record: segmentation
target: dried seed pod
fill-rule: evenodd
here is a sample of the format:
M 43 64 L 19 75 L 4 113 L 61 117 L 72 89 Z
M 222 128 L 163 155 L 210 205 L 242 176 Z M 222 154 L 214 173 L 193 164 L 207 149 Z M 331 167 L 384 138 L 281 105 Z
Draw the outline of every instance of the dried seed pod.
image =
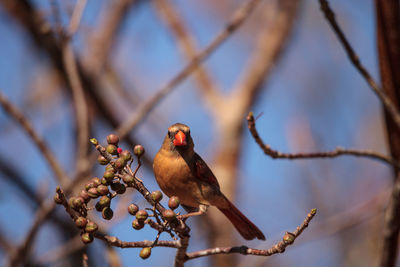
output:
M 148 214 L 146 210 L 139 210 L 136 214 L 136 219 L 140 221 L 143 221 L 147 219 L 148 218 Z
M 126 161 L 124 162 L 127 162 L 132 159 L 131 153 L 127 150 L 123 150 L 120 154 L 120 158 L 122 158 Z
M 173 196 L 169 199 L 168 204 L 169 208 L 173 210 L 179 207 L 180 203 L 180 201 L 178 197 L 177 196 Z
M 166 210 L 168 209 L 164 210 L 162 214 L 163 218 L 169 222 L 174 221 L 172 220 L 176 219 L 176 215 L 174 211 L 172 210 Z
M 153 192 L 152 191 L 151 196 L 152 200 L 157 203 L 161 201 L 163 197 L 163 195 L 161 191 L 158 190 Z
M 92 240 L 94 239 L 92 234 L 85 232 L 87 233 L 83 233 L 81 236 L 81 239 L 84 244 L 88 244 L 94 241 Z
M 139 256 L 143 259 L 146 259 L 150 257 L 151 255 L 151 247 L 146 247 L 144 248 L 140 251 L 140 252 Z
M 136 219 L 132 221 L 132 226 L 135 230 L 139 230 L 143 228 L 144 226 L 144 222 L 142 221 L 140 221 Z
M 86 227 L 88 221 L 87 220 L 86 218 L 82 217 L 78 217 L 75 221 L 75 225 L 79 228 L 85 228 L 85 225 Z
M 88 221 L 85 227 L 85 231 L 89 233 L 92 233 L 97 231 L 98 229 L 98 227 L 96 223 L 91 221 Z

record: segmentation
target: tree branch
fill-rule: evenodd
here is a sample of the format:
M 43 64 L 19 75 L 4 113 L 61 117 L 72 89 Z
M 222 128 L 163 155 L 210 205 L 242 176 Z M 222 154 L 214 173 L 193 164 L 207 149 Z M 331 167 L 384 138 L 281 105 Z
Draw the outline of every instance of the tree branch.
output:
M 0 92 L 0 104 L 3 108 L 10 116 L 13 119 L 18 123 L 31 139 L 36 146 L 42 154 L 48 163 L 54 174 L 57 180 L 60 184 L 64 185 L 68 183 L 69 179 L 54 155 L 50 150 L 45 142 L 34 129 L 32 124 L 24 115 L 19 109 L 10 102 L 8 100 L 2 92 Z
M 250 131 L 253 137 L 256 142 L 264 152 L 267 155 L 275 159 L 279 158 L 286 159 L 300 159 L 323 158 L 332 158 L 344 155 L 350 155 L 360 157 L 364 157 L 382 161 L 395 167 L 400 168 L 400 163 L 396 160 L 390 157 L 386 156 L 374 151 L 366 150 L 347 149 L 338 147 L 335 150 L 327 152 L 300 153 L 283 153 L 273 149 L 268 145 L 263 142 L 256 129 L 255 124 L 255 120 L 254 116 L 252 112 L 250 112 L 247 118 L 249 131 Z
M 187 260 L 189 260 L 201 257 L 219 254 L 226 254 L 239 253 L 243 255 L 269 256 L 279 253 L 283 253 L 285 251 L 286 247 L 292 244 L 308 226 L 310 222 L 316 214 L 316 209 L 312 209 L 303 222 L 293 233 L 288 232 L 287 231 L 282 240 L 274 245 L 269 249 L 264 250 L 249 248 L 245 246 L 235 247 L 219 247 L 187 253 Z
M 236 10 L 224 28 L 211 42 L 206 48 L 199 53 L 175 76 L 146 102 L 137 109 L 125 122 L 120 125 L 116 131 L 117 135 L 124 137 L 142 121 L 154 108 L 160 101 L 180 83 L 183 81 L 207 58 L 229 37 L 238 29 L 249 16 L 260 1 L 261 0 L 250 0 Z
M 340 42 L 343 46 L 346 53 L 351 62 L 367 82 L 370 87 L 377 96 L 383 105 L 385 109 L 390 114 L 399 129 L 400 127 L 400 115 L 398 109 L 392 101 L 386 94 L 378 85 L 366 69 L 362 64 L 358 56 L 351 46 L 340 27 L 339 26 L 336 21 L 334 12 L 331 9 L 327 0 L 319 0 L 321 9 L 334 32 L 337 36 Z

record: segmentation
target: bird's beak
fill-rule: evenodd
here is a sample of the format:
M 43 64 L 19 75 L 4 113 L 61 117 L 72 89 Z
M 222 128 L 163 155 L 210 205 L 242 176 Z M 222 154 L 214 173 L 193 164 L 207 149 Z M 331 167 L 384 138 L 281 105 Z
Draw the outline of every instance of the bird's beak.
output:
M 175 137 L 173 141 L 174 146 L 183 146 L 187 145 L 186 139 L 186 135 L 181 131 L 177 131 L 179 132 L 175 135 Z

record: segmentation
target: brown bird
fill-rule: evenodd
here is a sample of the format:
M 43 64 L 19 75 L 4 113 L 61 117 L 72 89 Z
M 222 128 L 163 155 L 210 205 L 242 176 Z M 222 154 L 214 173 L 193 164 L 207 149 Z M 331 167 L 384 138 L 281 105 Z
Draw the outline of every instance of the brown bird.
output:
M 190 128 L 184 124 L 176 123 L 168 128 L 168 132 L 160 149 L 154 158 L 153 167 L 154 173 L 158 184 L 164 193 L 170 197 L 175 196 L 179 197 L 181 204 L 189 213 L 181 216 L 184 218 L 204 214 L 210 205 L 216 206 L 231 222 L 242 236 L 247 240 L 251 240 L 255 238 L 265 240 L 264 234 L 229 201 L 220 190 L 219 184 L 216 178 L 210 169 L 200 156 L 194 150 L 194 144 L 190 134 Z

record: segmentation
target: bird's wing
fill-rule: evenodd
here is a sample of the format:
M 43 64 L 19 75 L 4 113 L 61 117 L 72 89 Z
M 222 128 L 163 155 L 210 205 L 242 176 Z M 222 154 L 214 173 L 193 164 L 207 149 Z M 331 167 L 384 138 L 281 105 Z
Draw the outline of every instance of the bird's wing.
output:
M 194 156 L 195 166 L 195 174 L 196 178 L 202 181 L 218 187 L 219 189 L 219 184 L 215 176 L 212 172 L 211 170 L 200 156 L 199 156 L 196 152 Z

